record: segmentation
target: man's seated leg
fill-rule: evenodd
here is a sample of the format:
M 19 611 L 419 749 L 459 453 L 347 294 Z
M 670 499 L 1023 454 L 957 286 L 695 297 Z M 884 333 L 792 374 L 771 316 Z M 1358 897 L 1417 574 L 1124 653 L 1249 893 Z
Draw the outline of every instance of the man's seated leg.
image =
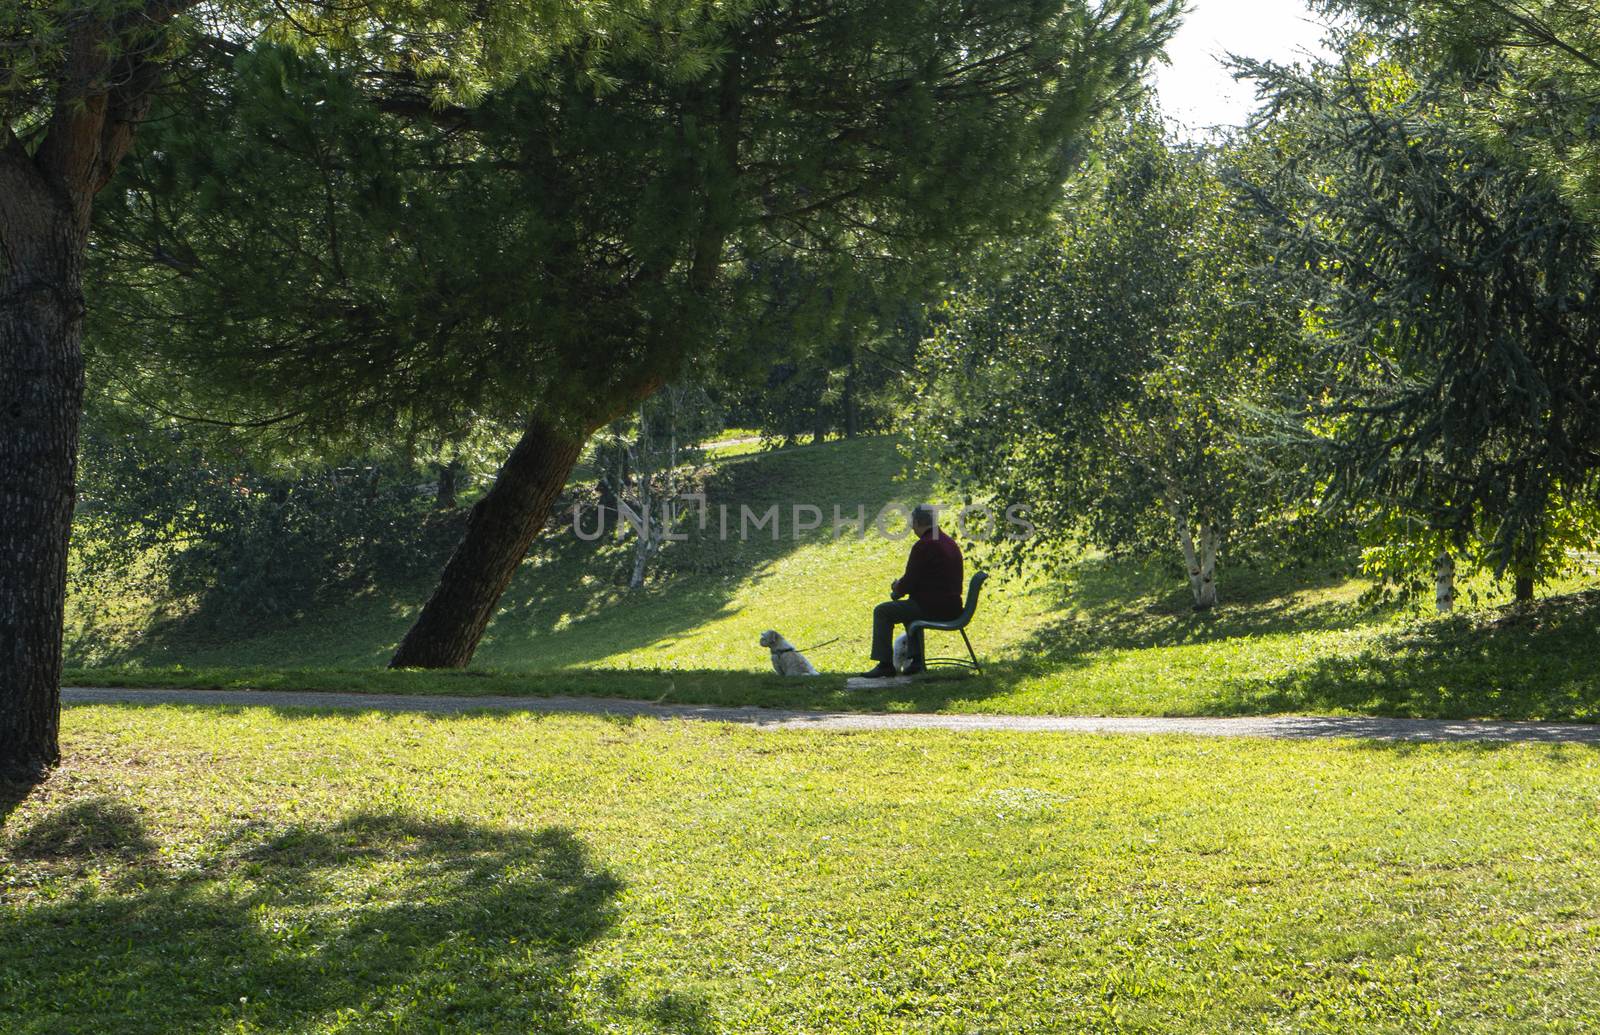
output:
M 873 617 L 872 658 L 878 663 L 875 667 L 862 675 L 867 678 L 882 678 L 896 674 L 893 663 L 893 638 L 895 626 L 912 622 L 923 617 L 922 609 L 912 601 L 908 599 L 897 601 L 886 601 L 876 606 Z
M 910 660 L 903 674 L 908 675 L 914 675 L 922 673 L 925 669 L 924 639 L 923 630 L 919 629 L 912 632 L 908 626 L 908 651 Z

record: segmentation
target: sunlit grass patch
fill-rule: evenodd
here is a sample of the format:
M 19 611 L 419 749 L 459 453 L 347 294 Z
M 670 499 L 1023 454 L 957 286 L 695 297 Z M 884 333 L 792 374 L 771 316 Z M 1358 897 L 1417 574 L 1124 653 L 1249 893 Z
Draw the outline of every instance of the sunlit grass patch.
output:
M 1279 570 L 1221 567 L 1221 605 L 1211 613 L 1194 613 L 1182 575 L 1167 557 L 1139 563 L 1086 552 L 1052 576 L 994 570 L 970 633 L 986 667 L 982 677 L 930 679 L 910 688 L 845 691 L 844 677 L 866 668 L 870 613 L 903 565 L 907 542 L 833 527 L 833 506 L 847 519 L 863 510 L 869 523 L 888 504 L 947 498 L 933 483 L 907 474 L 894 439 L 867 438 L 722 458 L 710 488 L 707 529 L 669 546 L 644 587 L 630 591 L 631 539 L 582 544 L 568 530 L 547 536 L 522 566 L 468 673 L 386 673 L 383 668 L 429 586 L 380 586 L 331 609 L 270 626 L 217 626 L 190 612 L 156 622 L 147 604 L 116 594 L 74 600 L 68 682 L 105 685 L 242 686 L 446 693 L 594 694 L 681 702 L 842 709 L 900 709 L 1063 714 L 1228 714 L 1314 712 L 1461 717 L 1596 718 L 1600 673 L 1590 661 L 1600 626 L 1600 597 L 1580 595 L 1595 582 L 1586 576 L 1545 588 L 1550 597 L 1528 608 L 1506 609 L 1482 573 L 1463 584 L 1463 597 L 1484 605 L 1446 619 L 1428 614 L 1429 601 L 1373 603 L 1350 558 L 1326 558 Z M 757 637 L 767 627 L 780 630 L 827 674 L 820 680 L 776 680 Z M 760 514 L 777 506 L 781 527 L 738 531 L 742 506 Z M 822 510 L 822 527 L 794 535 L 793 506 L 810 504 Z M 929 644 L 935 654 L 964 654 L 959 639 L 935 634 Z M 986 549 L 968 541 L 968 571 L 988 565 Z M 720 507 L 730 508 L 729 536 L 720 535 Z
M 11 809 L 0 843 L 0 1029 L 9 1032 L 393 1031 L 870 1032 L 890 1031 L 1586 1031 L 1600 1021 L 1599 767 L 1594 749 L 911 732 L 816 736 L 694 724 L 519 716 L 446 718 L 218 709 L 75 707 L 66 711 L 66 769 Z

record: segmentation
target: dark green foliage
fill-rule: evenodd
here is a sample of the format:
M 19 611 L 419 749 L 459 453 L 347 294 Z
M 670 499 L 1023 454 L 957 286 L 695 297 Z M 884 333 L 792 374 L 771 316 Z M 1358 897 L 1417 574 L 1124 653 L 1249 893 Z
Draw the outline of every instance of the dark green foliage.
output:
M 101 207 L 100 275 L 106 301 L 93 342 L 109 369 L 148 394 L 176 392 L 190 407 L 294 424 L 323 432 L 393 428 L 402 420 L 442 428 L 471 410 L 501 417 L 518 413 L 532 395 L 564 370 L 550 343 L 580 333 L 577 310 L 586 310 L 586 329 L 597 334 L 602 320 L 645 321 L 645 314 L 574 293 L 539 257 L 550 260 L 567 279 L 582 273 L 575 237 L 612 238 L 618 230 L 583 227 L 584 214 L 536 181 L 505 172 L 523 159 L 495 156 L 446 132 L 412 133 L 382 115 L 343 69 L 268 46 L 209 64 L 209 88 L 192 92 L 181 111 L 151 125 L 143 147 L 125 169 L 124 187 Z M 615 167 L 593 172 L 614 181 L 631 160 L 624 153 Z M 629 151 L 625 126 L 618 124 L 616 150 Z M 658 235 L 662 227 L 645 227 L 635 237 Z
M 661 16 L 715 58 L 661 65 L 652 56 L 607 54 L 574 42 L 533 80 L 504 86 L 470 108 L 430 108 L 412 84 L 353 65 L 262 46 L 193 53 L 193 85 L 149 131 L 101 219 L 103 320 L 94 341 L 150 393 L 173 392 L 218 409 L 244 401 L 255 419 L 280 418 L 322 432 L 388 426 L 398 420 L 453 421 L 465 409 L 520 421 L 531 407 L 578 424 L 612 418 L 714 340 L 725 310 L 714 286 L 729 255 L 787 252 L 838 264 L 868 254 L 916 264 L 1036 221 L 1076 159 L 1074 140 L 1107 102 L 1127 93 L 1175 23 L 1172 3 L 993 3 L 864 0 L 847 4 L 773 3 L 697 16 L 621 14 L 643 33 Z
M 740 308 L 725 332 L 727 343 L 720 358 L 730 425 L 759 429 L 766 438 L 787 443 L 830 435 L 853 436 L 864 432 L 901 430 L 910 398 L 916 350 L 927 332 L 927 303 L 934 297 L 936 268 L 919 268 L 915 262 L 826 270 L 788 259 L 749 266 L 739 286 Z
M 1600 217 L 1600 122 L 1595 118 L 1594 99 L 1600 84 L 1600 23 L 1593 0 L 1320 0 L 1317 5 L 1333 13 L 1357 15 L 1403 53 L 1467 77 L 1475 88 L 1461 99 L 1468 103 L 1477 136 L 1503 160 L 1541 172 L 1559 187 L 1569 203 L 1591 223 Z
M 435 572 L 460 524 L 449 515 L 433 514 L 426 473 L 394 466 L 321 468 L 277 474 L 263 470 L 239 450 L 200 435 L 173 432 L 166 436 L 89 434 L 84 441 L 82 500 L 75 528 L 77 559 L 73 577 L 81 591 L 150 566 L 165 579 L 168 595 L 198 599 L 200 612 L 211 621 L 282 619 L 359 594 L 379 578 L 406 583 Z
M 1282 114 L 1270 137 L 1281 158 L 1275 175 L 1259 180 L 1253 190 L 1275 257 L 1264 269 L 1281 289 L 1305 300 L 1319 397 L 1308 424 L 1326 447 L 1338 505 L 1367 504 L 1417 523 L 1434 545 L 1477 553 L 1501 571 L 1513 570 L 1530 593 L 1531 579 L 1561 569 L 1569 547 L 1585 546 L 1600 463 L 1600 272 L 1596 239 L 1563 199 L 1554 180 L 1509 161 L 1483 143 L 1459 97 L 1460 81 L 1378 58 L 1360 43 L 1343 64 L 1311 75 L 1260 69 Z M 1404 539 L 1390 523 L 1384 538 Z
M 217 410 L 242 397 L 258 422 L 283 423 L 333 437 L 420 423 L 433 432 L 460 423 L 463 410 L 527 429 L 394 659 L 399 666 L 465 665 L 512 571 L 529 547 L 587 437 L 678 375 L 690 359 L 715 352 L 733 297 L 724 268 L 770 254 L 796 255 L 834 270 L 870 257 L 919 267 L 1036 223 L 1077 161 L 1077 145 L 1097 115 L 1139 90 L 1139 77 L 1176 25 L 1177 0 L 1017 0 L 980 4 L 942 0 L 787 1 L 681 10 L 665 5 L 617 13 L 630 40 L 660 39 L 660 48 L 607 49 L 612 33 L 581 25 L 535 72 L 461 106 L 440 106 L 416 79 L 329 56 L 222 45 L 194 54 L 196 89 L 172 103 L 173 134 L 149 140 L 118 191 L 124 203 L 103 217 L 107 317 L 95 342 L 137 389 Z
M 1041 534 L 1016 545 L 1020 553 L 1069 558 L 1068 543 L 1083 539 L 1114 551 L 1170 550 L 1191 535 L 1201 554 L 1210 528 L 1236 550 L 1303 515 L 1296 501 L 1281 496 L 1281 478 L 1246 446 L 1253 429 L 1247 407 L 1294 380 L 1296 355 L 1291 314 L 1256 290 L 1249 265 L 1255 246 L 1218 174 L 1223 155 L 1172 148 L 1153 118 L 1138 117 L 1105 135 L 1100 173 L 1067 195 L 1054 228 L 1038 238 L 1008 243 L 973 264 L 964 288 L 945 303 L 919 369 L 928 379 L 913 432 L 923 458 L 979 498 L 1030 506 Z

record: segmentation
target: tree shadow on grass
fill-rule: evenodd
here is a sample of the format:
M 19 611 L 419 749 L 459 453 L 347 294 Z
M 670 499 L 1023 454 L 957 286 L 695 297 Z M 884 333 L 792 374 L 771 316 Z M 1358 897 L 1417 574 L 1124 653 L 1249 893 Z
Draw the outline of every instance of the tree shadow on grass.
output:
M 1323 657 L 1291 671 L 1230 686 L 1216 704 L 1219 714 L 1341 711 L 1401 717 L 1595 721 L 1600 718 L 1600 673 L 1595 645 L 1600 642 L 1600 592 L 1586 592 L 1491 611 L 1415 621 L 1386 634 L 1356 653 Z
M 668 702 L 855 711 L 938 711 L 959 702 L 973 702 L 1010 693 L 1020 679 L 1098 664 L 1100 652 L 1200 644 L 1226 645 L 1229 640 L 1272 634 L 1349 629 L 1370 623 L 1387 609 L 1358 603 L 1359 587 L 1350 587 L 1351 562 L 1337 560 L 1301 571 L 1234 572 L 1224 604 L 1212 612 L 1196 613 L 1181 578 L 1159 563 L 1142 564 L 1092 557 L 1072 565 L 1047 592 L 1063 617 L 1001 650 L 985 649 L 985 607 L 980 607 L 969 632 L 985 666 L 982 674 L 940 668 L 908 684 L 846 689 L 844 674 L 829 671 L 820 679 L 786 679 L 769 675 L 706 669 L 648 672 L 576 668 L 530 676 L 545 692 L 661 699 Z M 930 653 L 964 655 L 964 648 L 954 634 L 930 633 Z M 992 581 L 988 602 L 1007 588 Z M 638 613 L 630 610 L 622 616 L 633 622 Z M 858 618 L 864 635 L 868 616 Z
M 1353 593 L 1336 592 L 1353 578 L 1349 566 L 1335 563 L 1304 571 L 1260 572 L 1235 571 L 1222 600 L 1212 611 L 1195 611 L 1187 588 L 1161 564 L 1138 565 L 1095 557 L 1077 563 L 1066 574 L 1057 595 L 1060 609 L 1068 613 L 1012 649 L 1021 664 L 1035 658 L 1044 669 L 1053 669 L 1105 650 L 1133 650 L 1220 642 L 1241 637 L 1348 629 L 1367 623 L 1393 608 L 1360 604 Z
M 76 802 L 52 812 L 33 824 L 15 840 L 10 849 L 16 858 L 40 861 L 79 859 L 108 855 L 126 858 L 146 858 L 156 848 L 147 836 L 142 817 L 131 805 L 108 796 L 99 796 Z
M 871 438 L 796 448 L 726 461 L 705 487 L 708 505 L 706 529 L 691 529 L 686 541 L 668 544 L 652 567 L 652 579 L 638 591 L 625 589 L 633 558 L 634 539 L 583 544 L 566 525 L 546 538 L 537 564 L 518 573 L 480 647 L 479 656 L 490 665 L 547 670 L 580 666 L 608 656 L 660 645 L 736 613 L 734 600 L 747 584 L 765 581 L 779 562 L 795 551 L 832 538 L 831 513 L 821 527 L 797 539 L 791 533 L 792 505 L 809 503 L 825 510 L 835 504 L 851 516 L 861 506 L 869 522 L 889 503 L 913 503 L 932 491 L 929 481 L 907 473 L 892 438 Z M 776 540 L 766 528 L 739 534 L 742 507 L 759 516 L 775 505 L 780 513 L 781 533 Z M 727 538 L 722 537 L 720 507 L 728 507 Z M 863 571 L 860 577 L 876 579 L 882 572 Z
M 100 799 L 45 816 L 16 838 L 20 863 L 47 871 L 100 856 L 102 846 L 76 835 L 96 816 L 117 819 L 122 866 L 109 879 L 77 893 L 0 913 L 0 1029 L 10 1032 L 98 1031 L 172 1033 L 230 1030 L 289 1032 L 328 1026 L 353 1031 L 565 1032 L 594 1021 L 645 1031 L 697 1032 L 707 1027 L 704 1007 L 688 997 L 636 996 L 621 982 L 590 982 L 578 969 L 579 953 L 613 925 L 621 885 L 571 832 L 557 827 L 530 832 L 383 814 L 357 814 L 336 823 L 283 827 L 245 823 L 193 850 L 192 870 L 156 859 L 135 813 L 113 801 Z
M 1202 644 L 1228 649 L 1230 640 L 1270 634 L 1354 628 L 1372 621 L 1382 610 L 1360 605 L 1347 571 L 1333 565 L 1311 571 L 1266 573 L 1237 572 L 1229 585 L 1232 595 L 1214 612 L 1196 614 L 1189 605 L 1185 586 L 1163 567 L 1089 558 L 1071 567 L 1058 585 L 1031 591 L 1047 593 L 1064 615 L 1045 629 L 997 650 L 986 639 L 986 616 L 1000 593 L 1021 592 L 995 580 L 969 631 L 985 667 L 981 676 L 944 668 L 908 684 L 846 689 L 847 676 L 866 661 L 837 672 L 841 654 L 812 656 L 825 675 L 812 679 L 782 678 L 767 672 L 705 668 L 592 668 L 582 665 L 602 624 L 605 649 L 620 650 L 629 643 L 659 642 L 726 609 L 726 588 L 687 586 L 685 594 L 654 602 L 635 600 L 590 620 L 592 627 L 580 636 L 551 635 L 542 661 L 568 666 L 528 671 L 481 669 L 457 673 L 331 673 L 325 670 L 185 670 L 181 685 L 196 688 L 316 689 L 475 695 L 608 697 L 682 704 L 844 711 L 933 711 L 1011 693 L 1019 681 L 1099 665 L 1105 651 Z M 962 655 L 964 647 L 952 633 L 929 633 L 930 653 Z M 856 627 L 864 641 L 869 616 L 863 611 Z M 527 622 L 513 604 L 512 625 Z M 117 676 L 140 686 L 136 672 Z
M 1408 739 L 1402 740 L 1367 738 L 1347 741 L 1351 749 L 1392 759 L 1420 759 L 1432 762 L 1444 757 L 1456 760 L 1486 760 L 1508 751 L 1514 752 L 1527 748 L 1529 742 L 1506 740 L 1485 741 Z M 1592 766 L 1600 754 L 1600 745 L 1586 742 L 1549 740 L 1536 742 L 1539 762 L 1560 769 Z
M 37 784 L 0 779 L 0 831 L 3 831 L 5 824 L 11 815 L 37 788 Z

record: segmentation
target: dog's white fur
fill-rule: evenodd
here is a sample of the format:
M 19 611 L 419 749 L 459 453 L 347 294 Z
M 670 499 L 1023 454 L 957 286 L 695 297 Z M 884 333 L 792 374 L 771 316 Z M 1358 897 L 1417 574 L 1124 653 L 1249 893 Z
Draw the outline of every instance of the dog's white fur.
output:
M 893 664 L 896 672 L 904 672 L 910 663 L 909 642 L 907 634 L 901 634 L 894 640 L 893 651 L 894 658 Z
M 779 675 L 815 676 L 819 674 L 818 670 L 780 634 L 774 630 L 766 630 L 760 637 L 760 645 L 770 649 L 772 666 Z

